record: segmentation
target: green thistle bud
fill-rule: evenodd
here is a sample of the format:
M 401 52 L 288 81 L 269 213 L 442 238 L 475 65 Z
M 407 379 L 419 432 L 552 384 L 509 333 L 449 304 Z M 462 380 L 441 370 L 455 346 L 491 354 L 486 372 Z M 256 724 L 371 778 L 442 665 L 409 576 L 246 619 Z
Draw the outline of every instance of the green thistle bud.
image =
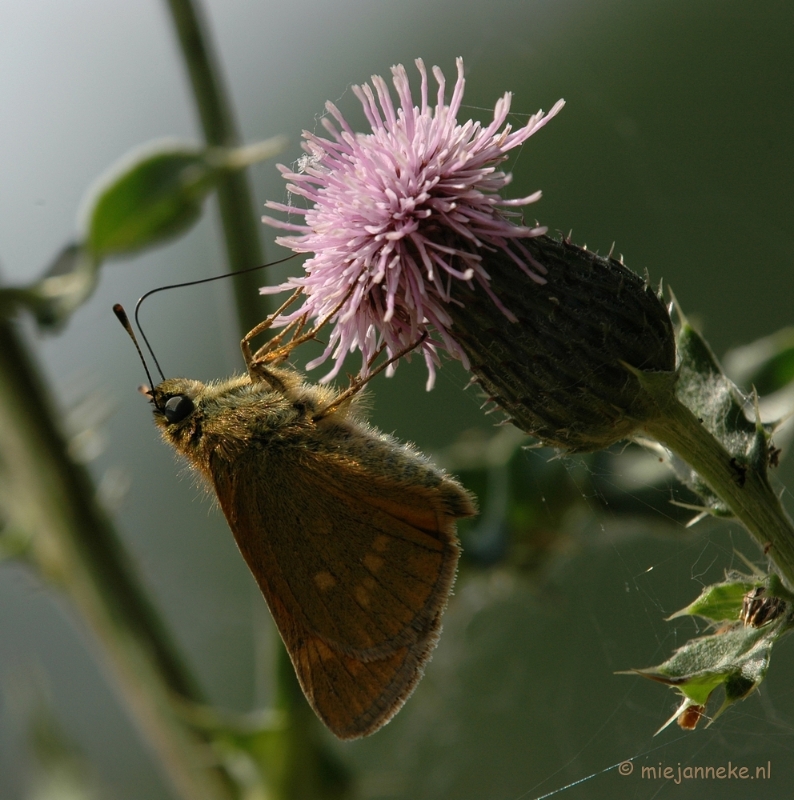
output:
M 533 283 L 504 250 L 497 251 L 484 260 L 493 293 L 517 320 L 512 322 L 484 291 L 457 281 L 447 310 L 453 322 L 451 333 L 470 361 L 471 370 L 490 397 L 508 414 L 512 423 L 549 445 L 571 451 L 595 451 L 627 437 L 660 412 L 656 402 L 642 385 L 636 372 L 669 374 L 671 387 L 675 377 L 675 343 L 673 327 L 666 305 L 648 283 L 613 258 L 604 258 L 570 243 L 543 236 L 521 241 L 535 263 L 546 268 L 544 285 Z

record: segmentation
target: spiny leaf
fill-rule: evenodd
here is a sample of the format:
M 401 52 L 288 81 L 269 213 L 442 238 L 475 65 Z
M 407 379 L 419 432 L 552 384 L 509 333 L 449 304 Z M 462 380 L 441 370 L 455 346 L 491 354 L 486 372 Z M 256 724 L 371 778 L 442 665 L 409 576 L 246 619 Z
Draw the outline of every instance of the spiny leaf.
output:
M 780 603 L 780 614 L 764 620 L 760 627 L 738 621 L 726 629 L 690 641 L 675 651 L 671 657 L 658 666 L 631 671 L 644 677 L 668 685 L 687 700 L 682 709 L 693 704 L 704 706 L 717 688 L 722 686 L 725 694 L 724 700 L 714 719 L 731 705 L 752 693 L 764 679 L 768 668 L 772 645 L 794 626 L 791 609 Z M 733 581 L 707 588 L 695 602 L 673 617 L 689 612 L 718 620 L 723 613 L 729 618 L 737 619 L 737 604 L 741 609 L 745 588 L 760 585 L 752 582 Z
M 679 362 L 679 376 L 676 390 L 678 397 L 696 416 L 710 433 L 720 441 L 731 457 L 738 482 L 742 482 L 748 468 L 765 477 L 769 455 L 768 443 L 772 427 L 749 420 L 745 412 L 747 400 L 725 373 L 704 339 L 683 317 L 677 339 Z M 719 516 L 732 516 L 724 503 L 699 476 L 695 471 L 682 462 L 675 459 L 673 465 L 679 477 L 703 499 L 711 512 Z

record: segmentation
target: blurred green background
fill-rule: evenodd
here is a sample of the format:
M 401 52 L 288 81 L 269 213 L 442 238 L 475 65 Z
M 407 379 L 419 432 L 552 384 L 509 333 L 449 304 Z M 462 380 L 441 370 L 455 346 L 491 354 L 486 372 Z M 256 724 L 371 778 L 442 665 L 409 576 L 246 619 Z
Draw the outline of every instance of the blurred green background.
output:
M 438 64 L 452 81 L 455 56 L 463 55 L 468 78 L 463 113 L 488 121 L 496 98 L 511 89 L 514 125 L 564 96 L 566 109 L 516 154 L 509 197 L 542 189 L 545 197 L 530 210 L 542 223 L 604 253 L 614 243 L 630 267 L 670 286 L 719 354 L 793 322 L 792 199 L 794 100 L 793 6 L 785 2 L 749 5 L 736 0 L 635 2 L 422 0 L 269 3 L 213 0 L 204 6 L 245 140 L 253 141 L 284 133 L 292 143 L 279 162 L 297 159 L 301 129 L 318 130 L 325 100 L 331 98 L 360 130 L 362 117 L 350 88 L 398 62 Z M 758 560 L 756 549 L 735 523 L 689 529 L 610 512 L 594 482 L 599 467 L 564 458 L 562 476 L 579 488 L 579 510 L 564 519 L 566 535 L 555 556 L 530 577 L 505 568 L 465 570 L 446 615 L 442 643 L 414 697 L 387 728 L 364 742 L 332 745 L 353 769 L 363 798 L 532 799 L 594 774 L 562 795 L 566 798 L 781 797 L 794 780 L 794 699 L 790 642 L 777 648 L 763 689 L 706 729 L 684 735 L 676 726 L 652 738 L 676 706 L 671 692 L 613 671 L 657 664 L 695 632 L 692 624 L 662 621 L 737 562 L 734 548 Z M 134 389 L 144 379 L 131 346 L 109 309 L 161 284 L 219 273 L 224 258 L 212 202 L 202 222 L 176 244 L 106 267 L 99 289 L 59 336 L 43 337 L 24 324 L 71 429 L 92 428 L 97 456 L 90 464 L 146 583 L 211 698 L 222 707 L 243 711 L 268 703 L 273 634 L 267 612 L 222 519 L 157 439 L 147 405 Z M 165 9 L 157 2 L 1 0 L 0 13 L 0 269 L 7 282 L 32 280 L 76 230 L 76 212 L 88 185 L 127 149 L 162 135 L 198 138 L 192 103 Z M 58 720 L 93 765 L 105 797 L 170 798 L 161 774 L 96 660 L 96 646 L 67 608 L 23 566 L 0 564 L 0 798 L 25 798 L 34 766 L 26 741 L 27 711 L 14 699 L 33 665 L 46 676 Z M 144 309 L 145 326 L 166 374 L 208 379 L 241 369 L 230 287 L 214 284 L 160 295 Z M 495 432 L 461 369 L 445 366 L 433 394 L 424 393 L 424 369 L 417 359 L 375 385 L 373 422 L 428 451 L 442 452 L 472 427 Z M 752 767 L 772 762 L 771 781 L 667 784 L 640 779 L 640 764 L 720 766 L 730 761 Z M 251 171 L 258 205 L 287 196 L 272 161 Z M 613 494 L 632 500 L 632 474 L 605 473 Z M 529 474 L 554 455 L 541 449 L 522 454 Z M 639 755 L 633 776 L 604 769 Z M 261 229 L 269 259 L 280 255 L 271 229 Z M 794 472 L 785 461 L 777 477 L 790 485 Z

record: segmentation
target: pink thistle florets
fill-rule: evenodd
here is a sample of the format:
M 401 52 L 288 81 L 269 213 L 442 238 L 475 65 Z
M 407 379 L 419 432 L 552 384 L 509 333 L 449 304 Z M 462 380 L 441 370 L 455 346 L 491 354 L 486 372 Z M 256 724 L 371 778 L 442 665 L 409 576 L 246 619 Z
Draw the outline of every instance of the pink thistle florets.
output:
M 516 132 L 506 122 L 512 95 L 507 92 L 495 105 L 493 121 L 486 127 L 471 120 L 461 125 L 456 122 L 464 91 L 463 61 L 458 58 L 457 79 L 449 105 L 444 101 L 445 77 L 438 67 L 432 68 L 438 87 L 435 107 L 428 103 L 428 77 L 422 59 L 415 62 L 421 76 L 421 103 L 415 107 L 404 66 L 392 67 L 393 81 L 401 106 L 395 110 L 387 84 L 380 76 L 372 76 L 372 85 L 354 86 L 373 133 L 355 133 L 332 102 L 325 105 L 340 129 L 326 116 L 321 121 L 333 140 L 304 131 L 303 156 L 297 172 L 279 164 L 290 194 L 304 196 L 312 205 L 308 209 L 268 201 L 267 208 L 304 216 L 304 225 L 263 217 L 264 223 L 297 233 L 277 238 L 276 243 L 313 256 L 305 262 L 305 275 L 261 291 L 271 293 L 302 287 L 305 300 L 300 310 L 282 316 L 276 324 L 286 324 L 304 314 L 315 320 L 332 314 L 335 325 L 323 354 L 306 366 L 310 369 L 331 357 L 337 362 L 324 381 L 336 376 L 347 353 L 360 348 L 364 361 L 363 372 L 382 343 L 390 355 L 416 343 L 433 328 L 439 338 L 427 338 L 420 344 L 429 370 L 428 389 L 433 385 L 439 346 L 468 366 L 467 357 L 456 342 L 446 304 L 451 303 L 451 289 L 455 280 L 479 284 L 509 319 L 513 315 L 491 291 L 482 255 L 502 248 L 533 281 L 544 284 L 545 268 L 531 257 L 519 240 L 544 234 L 545 227 L 528 227 L 509 221 L 521 213 L 509 210 L 537 201 L 542 193 L 508 201 L 499 195 L 512 176 L 496 169 L 511 149 L 523 143 L 565 105 L 560 99 L 546 116 L 540 111 Z

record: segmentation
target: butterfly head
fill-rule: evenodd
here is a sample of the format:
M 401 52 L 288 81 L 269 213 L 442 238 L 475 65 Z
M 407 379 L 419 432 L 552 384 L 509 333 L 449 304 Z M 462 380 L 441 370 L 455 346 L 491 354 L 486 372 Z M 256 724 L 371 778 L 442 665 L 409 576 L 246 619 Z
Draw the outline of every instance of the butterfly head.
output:
M 201 404 L 200 397 L 205 385 L 195 380 L 178 378 L 165 380 L 146 393 L 152 403 L 155 422 L 166 440 L 180 450 L 184 450 L 190 440 L 194 438 L 198 428 Z

